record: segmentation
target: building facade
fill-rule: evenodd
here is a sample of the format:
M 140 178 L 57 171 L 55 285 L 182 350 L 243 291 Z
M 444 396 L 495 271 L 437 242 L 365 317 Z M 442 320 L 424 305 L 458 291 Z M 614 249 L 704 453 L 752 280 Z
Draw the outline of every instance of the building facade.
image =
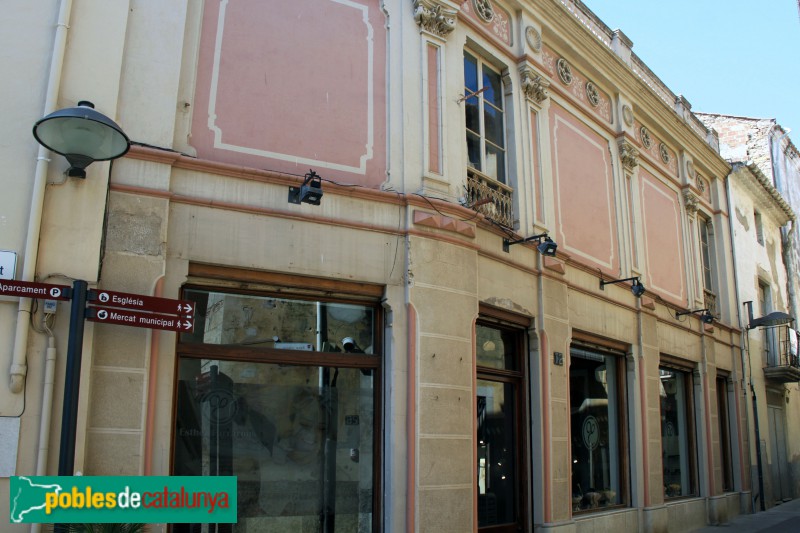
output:
M 149 3 L 62 0 L 58 5 L 20 3 L 15 27 L 0 38 L 35 43 L 1 60 L 20 73 L 9 87 L 15 109 L 1 134 L 0 157 L 19 172 L 4 176 L 2 250 L 17 251 L 16 279 L 64 284 L 83 279 L 94 289 L 193 301 L 194 331 L 181 333 L 87 321 L 84 335 L 74 469 L 88 475 L 237 475 L 239 486 L 238 531 L 685 531 L 750 511 L 753 494 L 743 344 L 736 290 L 727 181 L 732 168 L 720 154 L 716 136 L 635 55 L 624 33 L 610 30 L 578 1 L 324 0 Z M 3 484 L 13 475 L 56 473 L 70 309 L 62 302 L 54 313 L 35 300 L 2 297 L 2 359 L 10 378 L 0 391 Z M 29 127 L 46 113 L 87 99 L 118 122 L 134 142 L 124 159 L 89 166 L 85 180 L 64 177 L 64 159 L 38 150 Z

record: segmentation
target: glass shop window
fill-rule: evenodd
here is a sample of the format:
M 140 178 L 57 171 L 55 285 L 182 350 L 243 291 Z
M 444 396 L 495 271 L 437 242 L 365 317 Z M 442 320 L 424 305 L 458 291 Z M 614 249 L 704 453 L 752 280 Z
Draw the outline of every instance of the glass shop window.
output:
M 569 372 L 570 380 L 570 406 L 572 473 L 572 512 L 591 511 L 624 504 L 627 482 L 624 467 L 625 428 L 624 419 L 620 413 L 624 411 L 623 375 L 624 357 L 578 348 L 572 346 Z
M 663 477 L 665 498 L 676 498 L 696 495 L 696 468 L 692 389 L 692 381 L 690 373 L 660 366 L 660 389 Z
M 202 476 L 233 475 L 238 477 L 238 524 L 175 524 L 172 532 L 216 532 L 285 531 L 359 533 L 377 531 L 375 515 L 380 426 L 379 413 L 380 367 L 378 325 L 380 308 L 372 303 L 359 304 L 190 289 L 183 296 L 197 302 L 195 332 L 182 335 L 179 343 L 174 422 L 173 474 Z

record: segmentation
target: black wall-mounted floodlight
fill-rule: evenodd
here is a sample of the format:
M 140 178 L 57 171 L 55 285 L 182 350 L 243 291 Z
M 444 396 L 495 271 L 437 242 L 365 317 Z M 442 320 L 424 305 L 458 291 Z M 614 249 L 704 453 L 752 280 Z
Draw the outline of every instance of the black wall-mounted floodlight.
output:
M 713 323 L 714 319 L 713 315 L 710 313 L 709 309 L 705 308 L 706 309 L 689 310 L 677 312 L 675 314 L 676 319 L 682 316 L 697 313 L 702 313 L 699 318 L 703 323 L 708 324 Z
M 71 165 L 66 174 L 71 177 L 85 178 L 88 165 L 95 161 L 103 161 L 116 159 L 127 153 L 130 147 L 129 139 L 119 126 L 112 120 L 94 109 L 94 105 L 87 101 L 80 101 L 77 106 L 56 111 L 37 121 L 33 128 L 33 135 L 42 146 L 65 157 Z
M 547 233 L 540 234 L 513 241 L 506 238 L 503 239 L 503 251 L 508 253 L 510 246 L 517 244 L 538 240 L 537 249 L 542 256 L 556 256 L 557 244 L 549 237 Z
M 604 281 L 601 277 L 600 282 L 600 289 L 603 290 L 605 285 L 619 283 L 627 281 L 633 281 L 631 288 L 631 291 L 635 297 L 640 297 L 646 292 L 645 286 L 641 282 L 639 276 L 638 276 L 614 280 Z
M 323 194 L 321 186 L 321 178 L 315 171 L 311 170 L 305 176 L 303 184 L 299 187 L 289 187 L 288 202 L 293 204 L 308 203 L 314 205 L 320 205 L 321 198 Z

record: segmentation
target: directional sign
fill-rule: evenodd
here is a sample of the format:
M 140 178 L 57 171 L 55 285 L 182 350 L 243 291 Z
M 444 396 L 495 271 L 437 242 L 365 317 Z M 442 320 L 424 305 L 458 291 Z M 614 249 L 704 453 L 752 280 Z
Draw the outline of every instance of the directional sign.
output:
M 62 300 L 70 300 L 72 290 L 69 286 L 32 282 L 13 280 L 0 280 L 0 295 L 34 298 L 40 298 Z
M 99 304 L 104 306 L 178 315 L 190 316 L 194 314 L 195 301 L 181 300 L 164 298 L 112 291 L 98 290 L 90 290 L 87 300 L 91 303 Z
M 163 314 L 145 313 L 134 311 L 103 307 L 98 306 L 88 308 L 86 319 L 95 322 L 116 324 L 137 327 L 184 332 L 192 332 L 195 324 L 191 317 L 172 316 Z

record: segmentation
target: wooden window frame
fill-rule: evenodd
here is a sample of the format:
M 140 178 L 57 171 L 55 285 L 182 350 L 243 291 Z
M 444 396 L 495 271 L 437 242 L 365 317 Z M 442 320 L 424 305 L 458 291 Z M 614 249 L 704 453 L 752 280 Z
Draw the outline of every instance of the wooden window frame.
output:
M 478 90 L 472 96 L 466 86 L 465 74 L 462 78 L 465 98 L 477 98 L 478 104 L 478 110 L 479 132 L 468 128 L 466 124 L 466 106 L 464 111 L 465 115 L 465 137 L 470 133 L 478 137 L 480 148 L 480 160 L 481 168 L 475 168 L 479 173 L 490 178 L 494 181 L 507 185 L 509 181 L 508 154 L 509 148 L 509 141 L 506 128 L 507 122 L 507 112 L 505 98 L 506 89 L 502 71 L 494 66 L 479 53 L 466 46 L 463 51 L 464 61 L 467 55 L 475 59 L 478 79 Z M 502 115 L 502 147 L 487 139 L 486 127 L 484 117 L 484 110 L 486 105 L 490 106 Z M 503 107 L 499 108 L 490 102 L 486 101 L 482 92 L 484 88 L 482 74 L 485 68 L 498 76 L 500 85 L 500 101 Z M 486 149 L 488 143 L 502 153 L 503 175 L 491 176 L 486 170 Z M 469 157 L 467 156 L 468 165 L 469 167 Z
M 629 508 L 631 500 L 630 465 L 630 451 L 628 409 L 627 354 L 624 350 L 626 344 L 580 332 L 574 332 L 570 350 L 574 347 L 581 350 L 588 351 L 604 356 L 615 357 L 615 377 L 617 381 L 615 403 L 618 425 L 616 429 L 617 439 L 619 448 L 617 452 L 618 457 L 620 488 L 621 503 L 600 508 L 571 511 L 573 515 L 584 515 L 620 509 Z M 570 466 L 570 487 L 572 484 L 572 470 Z M 569 384 L 569 368 L 567 374 Z M 566 396 L 570 398 L 569 391 Z
M 670 497 L 664 496 L 665 501 L 673 501 L 699 497 L 698 461 L 697 456 L 697 428 L 695 412 L 694 383 L 694 369 L 671 358 L 662 357 L 659 363 L 659 368 L 682 374 L 684 381 L 686 429 L 690 489 L 689 494 Z M 662 454 L 663 452 L 663 433 L 662 435 Z
M 174 365 L 169 471 L 173 474 L 176 435 L 179 365 L 181 358 L 205 359 L 303 366 L 334 367 L 358 369 L 373 369 L 375 373 L 373 396 L 372 532 L 382 531 L 383 513 L 383 450 L 384 446 L 383 423 L 383 362 L 384 348 L 383 331 L 384 317 L 379 298 L 384 292 L 377 290 L 377 285 L 310 278 L 298 276 L 194 264 L 190 266 L 190 282 L 182 287 L 181 294 L 188 290 L 194 290 L 229 294 L 333 303 L 360 304 L 373 309 L 373 354 L 360 354 L 321 352 L 310 352 L 250 346 L 181 342 L 180 334 L 176 336 L 176 354 Z M 311 281 L 306 286 L 302 281 Z M 169 531 L 174 531 L 170 524 Z
M 476 526 L 481 533 L 515 533 L 528 527 L 529 503 L 528 489 L 530 478 L 530 451 L 528 437 L 530 429 L 527 425 L 529 406 L 529 393 L 528 374 L 529 370 L 527 329 L 530 325 L 530 319 L 504 310 L 481 304 L 479 318 L 476 322 L 476 326 L 483 326 L 510 332 L 517 337 L 518 343 L 516 350 L 516 370 L 506 370 L 476 365 L 476 381 L 481 379 L 514 384 L 516 388 L 515 425 L 517 429 L 515 460 L 517 464 L 516 473 L 515 505 L 517 513 L 517 521 L 513 523 L 480 527 Z
M 728 394 L 728 388 L 729 376 L 718 374 L 716 378 L 717 406 L 717 411 L 719 431 L 720 456 L 722 480 L 721 488 L 723 493 L 734 491 L 734 483 L 732 453 L 730 425 L 730 404 Z

